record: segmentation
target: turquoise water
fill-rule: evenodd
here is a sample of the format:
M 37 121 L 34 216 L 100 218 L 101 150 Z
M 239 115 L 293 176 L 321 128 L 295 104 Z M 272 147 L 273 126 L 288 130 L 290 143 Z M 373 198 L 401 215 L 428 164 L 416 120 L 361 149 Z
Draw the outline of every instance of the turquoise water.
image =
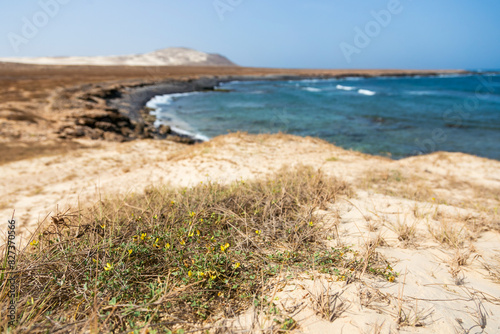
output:
M 389 156 L 395 159 L 436 151 L 462 152 L 500 160 L 500 75 L 470 75 L 468 76 L 380 78 L 355 78 L 319 80 L 231 82 L 220 87 L 231 92 L 205 92 L 169 95 L 156 98 L 147 105 L 158 108 L 157 115 L 161 121 L 205 139 L 230 132 L 241 131 L 252 133 L 275 133 L 279 131 L 300 136 L 312 136 L 321 138 L 344 148 L 372 154 Z

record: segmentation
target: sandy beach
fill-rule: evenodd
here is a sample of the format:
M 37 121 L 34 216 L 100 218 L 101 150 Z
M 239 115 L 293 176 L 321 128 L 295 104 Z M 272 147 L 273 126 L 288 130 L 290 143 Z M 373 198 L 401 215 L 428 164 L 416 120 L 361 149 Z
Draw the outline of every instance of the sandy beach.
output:
M 500 331 L 500 173 L 500 162 L 461 153 L 438 152 L 396 161 L 342 149 L 319 139 L 281 134 L 270 135 L 228 134 L 203 143 L 195 143 L 168 131 L 161 133 L 142 110 L 149 99 L 161 94 L 213 89 L 220 82 L 236 80 L 361 76 L 390 76 L 464 73 L 459 71 L 341 70 L 290 70 L 235 67 L 119 67 L 17 65 L 0 63 L 0 229 L 6 232 L 7 222 L 15 209 L 20 242 L 26 245 L 40 224 L 48 224 L 57 213 L 78 211 L 112 197 L 124 198 L 131 194 L 144 192 L 148 187 L 165 184 L 175 189 L 207 183 L 229 184 L 240 181 L 264 180 L 284 167 L 294 168 L 305 165 L 350 184 L 352 196 L 341 196 L 333 203 L 315 212 L 321 225 L 338 231 L 336 236 L 326 241 L 333 247 L 346 245 L 359 252 L 374 250 L 388 260 L 399 274 L 396 280 L 388 281 L 366 274 L 351 283 L 313 270 L 288 278 L 276 276 L 268 293 L 282 313 L 293 319 L 297 325 L 292 332 L 303 333 L 470 333 L 495 333 Z M 211 319 L 218 324 L 225 323 L 235 330 L 247 329 L 263 333 L 273 320 L 260 315 L 257 327 L 254 316 L 256 309 L 250 308 L 230 318 Z M 338 295 L 341 306 L 333 322 L 326 319 L 318 309 L 318 299 Z

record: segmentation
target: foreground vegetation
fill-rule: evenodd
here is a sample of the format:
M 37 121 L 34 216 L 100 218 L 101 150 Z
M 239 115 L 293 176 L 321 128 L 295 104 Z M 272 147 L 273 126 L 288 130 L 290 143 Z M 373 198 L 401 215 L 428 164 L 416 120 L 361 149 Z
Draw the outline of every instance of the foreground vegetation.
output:
M 371 250 L 361 254 L 347 246 L 332 248 L 327 240 L 335 237 L 334 224 L 324 225 L 316 211 L 325 208 L 340 196 L 351 196 L 351 191 L 345 183 L 325 176 L 319 171 L 302 167 L 295 170 L 283 170 L 267 180 L 247 182 L 242 181 L 226 185 L 203 183 L 191 188 L 173 189 L 165 186 L 149 188 L 142 194 L 104 200 L 90 208 L 75 213 L 67 212 L 53 216 L 51 222 L 30 239 L 28 247 L 19 252 L 16 267 L 18 277 L 17 324 L 12 331 L 26 332 L 138 332 L 147 329 L 151 332 L 164 333 L 206 329 L 220 319 L 233 317 L 254 305 L 268 303 L 263 288 L 271 279 L 302 272 L 315 271 L 332 275 L 339 281 L 354 281 L 366 273 L 393 281 L 396 275 L 384 260 Z M 0 291 L 1 313 L 6 314 L 9 303 L 8 293 L 10 273 L 4 268 Z M 295 327 L 293 319 L 276 318 L 277 331 L 287 331 Z M 6 330 L 8 319 L 3 316 L 1 326 Z

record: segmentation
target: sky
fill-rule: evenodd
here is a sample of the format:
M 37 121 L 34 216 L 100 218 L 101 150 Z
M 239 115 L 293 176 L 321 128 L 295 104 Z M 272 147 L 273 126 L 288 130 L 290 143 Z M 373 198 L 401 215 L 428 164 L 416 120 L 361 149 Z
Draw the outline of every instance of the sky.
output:
M 222 54 L 241 66 L 292 68 L 486 69 L 500 69 L 500 0 L 236 0 L 17 0 L 0 2 L 0 57 L 80 56 L 119 55 L 145 53 L 168 47 L 187 47 L 206 52 Z

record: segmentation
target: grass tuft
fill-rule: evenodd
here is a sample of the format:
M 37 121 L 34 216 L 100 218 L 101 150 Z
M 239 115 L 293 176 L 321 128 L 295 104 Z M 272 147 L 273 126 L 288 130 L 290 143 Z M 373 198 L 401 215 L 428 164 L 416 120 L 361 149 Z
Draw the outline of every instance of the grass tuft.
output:
M 346 184 L 309 168 L 301 167 L 295 170 L 282 170 L 268 180 L 247 182 L 241 181 L 226 185 L 203 183 L 191 188 L 173 189 L 166 187 L 150 187 L 142 194 L 104 200 L 87 210 L 56 215 L 41 233 L 32 236 L 27 247 L 18 254 L 18 295 L 17 302 L 18 330 L 30 332 L 96 330 L 100 332 L 152 330 L 186 330 L 243 312 L 255 301 L 262 299 L 262 287 L 284 270 L 301 272 L 313 270 L 337 276 L 338 280 L 352 280 L 364 272 L 393 281 L 397 275 L 377 252 L 361 255 L 348 247 L 328 248 L 324 239 L 332 232 L 323 227 L 314 211 L 325 207 L 339 196 L 348 196 L 352 193 Z M 1 308 L 8 307 L 7 281 L 3 281 L 0 289 Z M 294 326 L 291 320 L 282 327 L 288 329 Z

